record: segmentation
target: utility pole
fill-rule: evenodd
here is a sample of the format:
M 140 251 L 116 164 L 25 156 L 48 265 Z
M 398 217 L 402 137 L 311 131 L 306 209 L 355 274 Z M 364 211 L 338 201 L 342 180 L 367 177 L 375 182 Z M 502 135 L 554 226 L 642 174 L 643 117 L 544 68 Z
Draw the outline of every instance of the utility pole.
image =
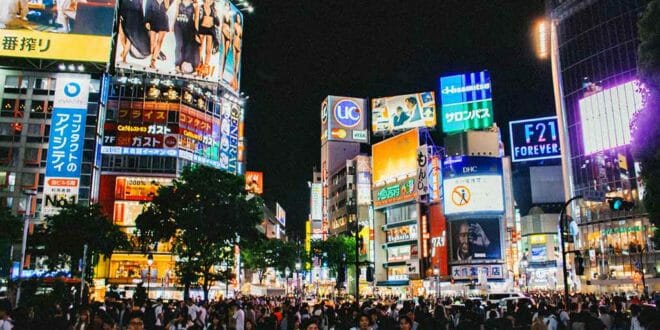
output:
M 25 266 L 26 253 L 27 239 L 29 227 L 30 218 L 31 214 L 32 197 L 38 193 L 34 190 L 24 190 L 23 193 L 27 198 L 27 201 L 23 218 L 24 222 L 23 227 L 21 251 L 21 256 L 19 272 L 18 277 L 18 286 L 16 296 L 16 306 L 18 306 L 20 301 L 21 295 L 22 284 L 23 270 Z
M 566 259 L 567 252 L 565 247 L 564 234 L 566 227 L 566 209 L 570 203 L 574 201 L 583 197 L 582 195 L 578 195 L 566 201 L 561 210 L 559 216 L 560 244 L 562 252 L 562 264 L 563 272 L 564 292 L 564 296 L 565 308 L 569 308 L 569 298 L 568 275 Z

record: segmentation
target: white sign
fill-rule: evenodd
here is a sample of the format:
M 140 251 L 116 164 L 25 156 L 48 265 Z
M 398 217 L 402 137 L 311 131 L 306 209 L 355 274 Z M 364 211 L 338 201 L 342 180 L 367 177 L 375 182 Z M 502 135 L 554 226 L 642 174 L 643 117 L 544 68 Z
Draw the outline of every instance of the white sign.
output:
M 502 182 L 502 177 L 499 175 L 482 175 L 480 176 L 465 176 L 443 180 L 444 209 L 445 215 L 453 215 L 465 213 L 492 212 L 504 212 L 504 204 Z
M 311 192 L 311 206 L 310 204 L 311 219 L 319 221 L 322 220 L 322 183 L 312 183 Z
M 420 200 L 429 193 L 429 182 L 428 178 L 429 174 L 429 163 L 430 161 L 428 153 L 428 149 L 427 145 L 420 145 L 417 150 L 417 171 L 416 188 L 418 192 L 417 199 Z
M 50 177 L 45 179 L 43 194 L 43 202 L 41 212 L 41 216 L 49 216 L 58 214 L 61 207 L 67 204 L 76 204 L 78 200 L 79 182 L 79 178 L 54 178 Z

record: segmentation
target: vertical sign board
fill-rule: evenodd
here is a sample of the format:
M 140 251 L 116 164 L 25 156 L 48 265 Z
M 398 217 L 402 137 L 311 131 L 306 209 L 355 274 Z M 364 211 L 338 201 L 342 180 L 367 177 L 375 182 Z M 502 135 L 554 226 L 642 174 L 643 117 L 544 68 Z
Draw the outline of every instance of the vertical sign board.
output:
M 517 162 L 539 160 L 561 158 L 561 152 L 558 133 L 557 116 L 546 117 L 513 121 L 509 122 L 512 162 Z
M 480 71 L 482 72 L 459 74 L 440 78 L 440 91 L 442 115 L 442 130 L 446 133 L 451 133 L 477 129 L 483 129 L 491 127 L 493 123 L 493 115 L 491 85 L 490 75 L 488 71 Z
M 328 130 L 327 140 L 354 142 L 363 143 L 369 143 L 369 133 L 367 127 L 366 100 L 358 98 L 337 96 L 328 96 L 322 105 L 322 111 L 321 115 L 322 123 L 322 143 L 325 137 L 323 131 Z
M 310 207 L 311 219 L 313 221 L 322 221 L 322 209 L 323 205 L 322 196 L 322 183 L 312 183 L 311 190 L 311 203 Z
M 416 182 L 418 194 L 417 195 L 417 200 L 421 201 L 426 198 L 429 193 L 429 164 L 430 162 L 428 150 L 428 146 L 426 144 L 418 147 L 417 152 L 417 178 Z
M 286 225 L 286 214 L 285 210 L 281 207 L 279 203 L 276 203 L 276 218 L 282 227 L 285 227 Z
M 57 77 L 54 103 L 48 149 L 43 195 L 42 216 L 53 215 L 58 213 L 60 207 L 65 203 L 77 203 L 80 180 L 82 156 L 85 134 L 85 129 L 90 79 L 90 75 L 63 75 Z

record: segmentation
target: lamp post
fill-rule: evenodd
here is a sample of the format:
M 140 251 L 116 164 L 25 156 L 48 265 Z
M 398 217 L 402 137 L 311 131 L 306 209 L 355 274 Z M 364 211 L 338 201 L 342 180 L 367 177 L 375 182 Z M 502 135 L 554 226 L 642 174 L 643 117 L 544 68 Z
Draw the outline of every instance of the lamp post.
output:
M 300 277 L 301 263 L 299 259 L 295 264 L 296 274 L 296 295 L 299 295 L 301 290 L 300 287 Z
M 440 290 L 441 286 L 439 278 L 439 268 L 437 265 L 435 268 L 434 266 L 433 273 L 435 278 L 436 284 L 436 299 L 440 299 L 441 297 Z
M 567 309 L 570 306 L 569 303 L 568 270 L 567 272 L 566 256 L 568 252 L 566 251 L 564 241 L 564 233 L 566 229 L 566 221 L 565 217 L 566 209 L 571 202 L 575 200 L 580 199 L 584 196 L 579 195 L 569 199 L 563 206 L 560 212 L 559 219 L 560 243 L 562 258 L 562 265 L 564 289 L 564 302 Z
M 525 277 L 525 288 L 526 292 L 529 292 L 529 282 L 527 268 L 529 264 L 526 255 L 523 255 L 522 259 L 521 260 L 521 266 L 522 266 Z
M 150 291 L 150 283 L 151 271 L 151 267 L 153 264 L 153 254 L 151 253 L 149 253 L 147 259 L 148 270 L 147 275 L 147 299 L 149 299 Z
M 31 212 L 32 198 L 37 194 L 36 190 L 23 190 L 23 193 L 26 197 L 27 201 L 23 218 L 24 222 L 23 226 L 23 230 L 21 250 L 21 256 L 19 272 L 18 276 L 19 282 L 17 291 L 16 296 L 16 305 L 18 306 L 21 296 L 22 279 L 23 275 L 23 270 L 25 266 L 26 252 L 27 239 L 30 219 Z
M 288 296 L 288 275 L 290 272 L 290 268 L 288 267 L 286 267 L 284 272 L 284 276 L 285 284 L 284 282 L 285 290 L 285 296 Z
M 229 289 L 228 285 L 229 285 L 228 279 L 229 271 L 228 262 L 225 260 L 224 260 L 221 265 L 221 269 L 225 278 L 225 299 L 229 298 L 228 297 L 228 293 Z

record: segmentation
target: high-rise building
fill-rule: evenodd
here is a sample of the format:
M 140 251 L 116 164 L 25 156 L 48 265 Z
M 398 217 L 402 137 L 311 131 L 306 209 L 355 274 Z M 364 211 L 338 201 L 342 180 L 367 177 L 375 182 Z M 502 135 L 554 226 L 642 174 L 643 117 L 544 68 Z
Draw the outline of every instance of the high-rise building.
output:
M 577 225 L 575 249 L 581 251 L 582 267 L 569 264 L 573 287 L 590 291 L 633 291 L 645 283 L 651 291 L 658 289 L 658 256 L 651 241 L 655 228 L 650 223 L 640 200 L 644 189 L 639 177 L 640 165 L 631 153 L 630 119 L 642 106 L 642 98 L 637 89 L 637 72 L 636 65 L 638 42 L 637 21 L 648 2 L 643 0 L 592 0 L 588 1 L 552 0 L 547 2 L 552 23 L 552 46 L 556 85 L 554 93 L 559 93 L 557 113 L 567 132 L 567 145 L 561 147 L 566 151 L 563 163 L 567 198 L 580 195 L 585 197 L 571 213 Z M 621 198 L 634 207 L 619 211 L 612 211 L 609 204 L 614 198 Z M 584 268 L 584 275 L 575 275 L 576 268 Z

